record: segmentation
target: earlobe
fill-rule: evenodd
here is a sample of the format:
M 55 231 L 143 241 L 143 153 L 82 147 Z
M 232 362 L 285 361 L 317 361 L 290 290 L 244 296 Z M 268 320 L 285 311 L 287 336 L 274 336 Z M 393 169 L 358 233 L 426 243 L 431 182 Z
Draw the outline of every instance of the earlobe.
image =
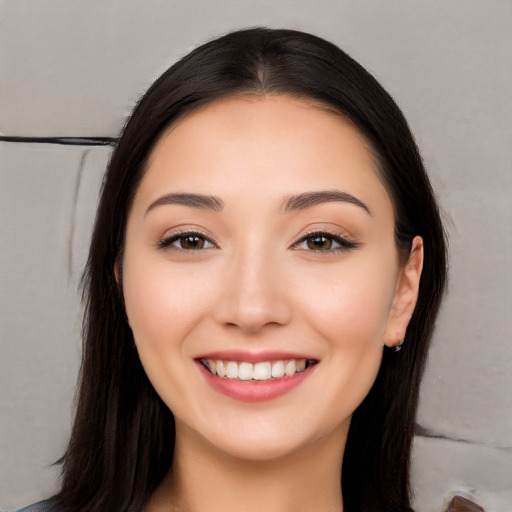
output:
M 121 272 L 118 263 L 117 259 L 114 265 L 114 274 L 116 282 L 119 288 L 121 280 L 120 277 Z
M 421 237 L 417 236 L 413 240 L 408 259 L 401 271 L 398 279 L 392 306 L 389 314 L 384 339 L 384 344 L 389 347 L 394 347 L 401 346 L 405 337 L 406 330 L 415 308 L 418 296 L 419 286 L 423 264 L 423 241 Z
M 119 256 L 115 261 L 113 270 L 118 289 L 122 292 L 122 271 L 123 273 L 122 265 L 122 261 Z
M 123 270 L 122 261 L 119 257 L 115 262 L 113 270 L 116 283 L 118 292 L 119 292 L 121 301 L 125 310 L 126 310 L 124 298 L 123 283 Z

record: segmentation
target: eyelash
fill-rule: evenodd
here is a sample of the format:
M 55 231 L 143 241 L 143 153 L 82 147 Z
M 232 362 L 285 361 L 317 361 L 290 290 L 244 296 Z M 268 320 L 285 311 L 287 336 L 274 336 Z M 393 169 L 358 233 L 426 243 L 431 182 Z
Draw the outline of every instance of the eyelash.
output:
M 318 254 L 333 253 L 337 253 L 358 247 L 356 243 L 345 238 L 339 235 L 324 231 L 315 231 L 309 233 L 293 244 L 292 248 L 296 250 L 304 250 Z M 308 242 L 308 240 L 316 239 L 322 238 L 333 243 L 338 244 L 338 247 L 318 250 L 307 248 L 302 249 L 300 245 Z
M 171 248 L 175 250 L 184 252 L 185 253 L 190 253 L 199 252 L 207 249 L 214 248 L 218 247 L 215 241 L 200 232 L 194 231 L 184 231 L 182 232 L 176 233 L 159 241 L 157 245 L 161 249 Z M 182 243 L 187 238 L 192 238 L 194 237 L 200 239 L 207 243 L 211 245 L 211 247 L 195 249 L 186 249 L 182 247 L 174 246 L 172 245 L 181 239 Z
M 303 250 L 317 254 L 338 253 L 347 250 L 356 248 L 357 244 L 339 235 L 324 231 L 315 231 L 309 233 L 290 246 L 295 250 Z M 218 247 L 215 241 L 200 232 L 194 231 L 183 231 L 172 235 L 158 242 L 158 248 L 163 249 L 169 248 L 186 253 L 190 253 L 199 252 L 204 250 Z M 188 249 L 172 245 L 180 239 L 182 243 L 187 238 L 194 238 L 199 239 L 211 246 L 209 247 L 201 247 L 198 249 Z M 338 244 L 338 247 L 325 249 L 313 249 L 309 247 L 305 248 L 299 247 L 303 244 L 314 239 L 325 239 L 325 241 Z

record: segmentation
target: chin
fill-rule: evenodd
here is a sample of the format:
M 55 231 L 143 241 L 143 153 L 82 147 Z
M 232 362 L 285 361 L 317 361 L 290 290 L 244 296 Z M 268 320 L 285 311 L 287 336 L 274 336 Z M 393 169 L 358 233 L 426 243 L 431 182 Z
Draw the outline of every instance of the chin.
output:
M 228 429 L 210 433 L 206 439 L 209 444 L 226 455 L 242 461 L 267 462 L 275 462 L 306 453 L 312 450 L 317 450 L 324 442 L 330 445 L 344 444 L 350 423 L 350 417 L 344 422 L 335 426 L 326 425 L 326 422 L 315 426 L 304 424 L 300 421 L 288 422 L 276 426 L 270 422 L 263 421 L 258 424 L 246 425 L 238 424 L 235 431 Z
M 225 452 L 235 458 L 245 461 L 264 462 L 268 462 L 286 458 L 299 450 L 303 445 L 303 443 L 294 443 L 284 442 L 282 438 L 269 440 L 260 438 L 258 439 L 251 438 L 235 443 L 231 443 L 223 448 Z

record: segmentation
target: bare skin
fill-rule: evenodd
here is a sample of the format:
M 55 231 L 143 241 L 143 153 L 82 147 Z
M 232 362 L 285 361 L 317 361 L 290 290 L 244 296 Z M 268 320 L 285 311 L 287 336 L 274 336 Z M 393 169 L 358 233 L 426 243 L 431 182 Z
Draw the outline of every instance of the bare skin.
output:
M 176 449 L 172 468 L 147 507 L 147 512 L 179 511 L 188 512 L 252 511 L 287 512 L 342 512 L 341 463 L 352 414 L 371 388 L 378 371 L 384 346 L 394 346 L 402 341 L 416 302 L 423 257 L 422 240 L 416 236 L 408 259 L 404 265 L 394 242 L 394 209 L 364 139 L 353 126 L 341 117 L 302 100 L 285 96 L 246 97 L 224 99 L 188 116 L 172 127 L 155 146 L 128 218 L 122 275 L 127 315 L 144 368 L 156 391 L 174 413 L 176 424 Z M 306 359 L 309 366 L 283 377 L 264 377 L 271 394 L 263 400 L 256 391 L 262 383 L 216 374 L 219 363 L 255 367 L 259 361 L 273 368 L 280 359 L 298 366 Z M 293 378 L 293 385 L 281 392 L 273 385 Z
M 231 511 L 258 512 L 262 511 L 297 512 L 305 512 L 316 510 L 337 512 L 343 510 L 340 486 L 342 452 L 345 441 L 345 436 L 341 432 L 336 439 L 339 445 L 339 451 L 333 451 L 333 444 L 326 440 L 322 440 L 284 460 L 255 461 L 241 460 L 219 452 L 217 457 L 205 460 L 203 448 L 200 439 L 187 440 L 177 446 L 176 462 L 172 473 L 155 494 L 147 512 L 186 511 L 206 511 L 210 512 Z M 173 503 L 173 508 L 169 508 L 169 503 Z

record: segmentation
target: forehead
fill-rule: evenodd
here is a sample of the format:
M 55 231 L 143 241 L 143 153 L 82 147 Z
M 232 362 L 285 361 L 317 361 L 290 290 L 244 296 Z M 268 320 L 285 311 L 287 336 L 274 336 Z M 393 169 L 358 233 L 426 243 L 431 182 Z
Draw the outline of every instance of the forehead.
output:
M 251 195 L 262 196 L 299 193 L 309 190 L 341 189 L 352 194 L 367 196 L 387 194 L 381 182 L 376 162 L 365 138 L 347 119 L 311 101 L 283 95 L 261 97 L 249 96 L 225 98 L 202 108 L 181 119 L 167 130 L 154 147 L 148 160 L 147 169 L 137 195 L 144 196 L 161 193 L 190 191 L 224 196 L 228 199 Z

